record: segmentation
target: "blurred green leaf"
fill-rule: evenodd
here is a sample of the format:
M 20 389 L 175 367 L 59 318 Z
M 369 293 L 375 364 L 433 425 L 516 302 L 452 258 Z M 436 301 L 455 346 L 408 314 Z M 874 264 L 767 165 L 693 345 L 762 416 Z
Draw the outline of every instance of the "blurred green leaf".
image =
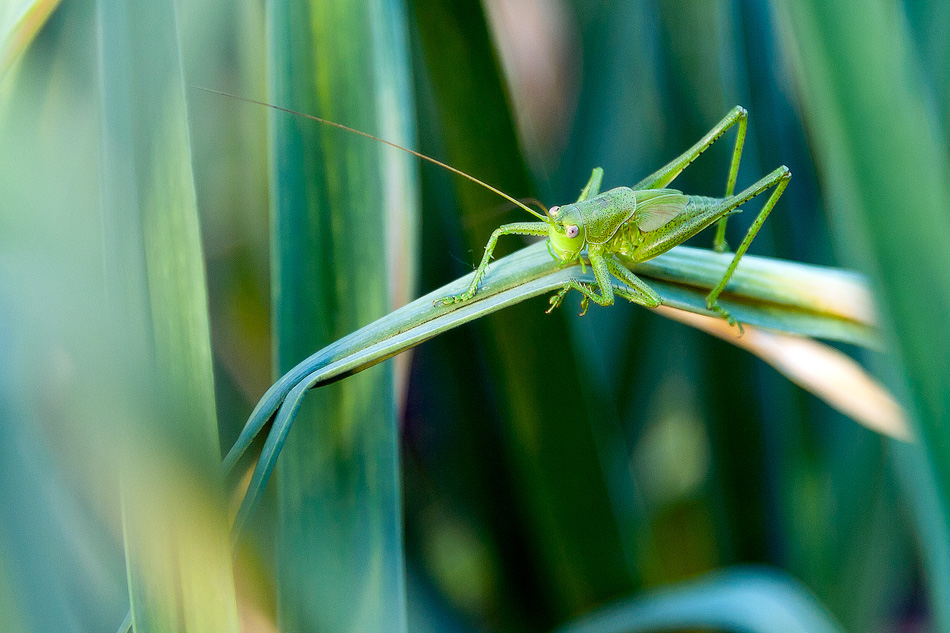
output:
M 131 3 L 121 0 L 102 0 L 97 4 L 101 74 L 105 272 L 111 300 L 105 311 L 118 325 L 114 334 L 116 351 L 133 370 L 125 389 L 142 391 L 149 406 L 123 430 L 131 439 L 123 467 L 123 523 L 134 629 L 138 631 L 165 630 L 182 622 L 187 630 L 228 631 L 237 628 L 237 613 L 219 471 L 216 467 L 218 444 L 206 292 L 174 7 L 171 2 Z M 193 476 L 202 483 L 196 488 L 190 481 Z
M 455 351 L 460 359 L 485 354 L 500 424 L 505 464 L 511 469 L 514 500 L 528 537 L 519 552 L 525 562 L 510 562 L 515 567 L 527 564 L 538 570 L 537 581 L 550 598 L 546 604 L 552 618 L 565 617 L 600 601 L 626 593 L 632 587 L 629 563 L 602 471 L 590 423 L 592 415 L 583 398 L 563 398 L 575 380 L 588 380 L 570 345 L 565 317 L 543 318 L 539 311 L 527 305 L 504 311 L 480 324 L 477 349 Z M 446 146 L 448 162 L 516 197 L 533 195 L 510 110 L 509 99 L 480 3 L 473 0 L 448 3 L 430 0 L 413 1 L 426 70 L 437 108 L 439 130 Z M 488 224 L 480 219 L 499 202 L 488 192 L 459 181 L 455 190 L 461 215 L 445 219 L 458 253 L 481 253 L 490 232 L 505 217 Z M 567 385 L 539 379 L 553 370 L 570 381 Z M 477 411 L 471 424 L 485 424 Z
M 392 367 L 384 366 L 322 392 L 304 404 L 280 466 L 278 552 L 278 622 L 284 631 L 341 630 L 400 631 L 406 628 L 395 393 Z M 388 312 L 393 297 L 406 297 L 414 273 L 410 252 L 416 210 L 412 163 L 379 144 L 282 113 L 270 113 L 273 320 L 276 369 L 283 373 L 318 348 Z M 406 145 L 411 144 L 409 75 L 404 10 L 400 2 L 320 2 L 270 3 L 268 17 L 269 98 L 270 102 L 344 123 Z
M 28 47 L 36 35 L 59 4 L 61 0 L 8 0 L 0 10 L 0 76 L 2 78 L 21 52 Z
M 718 572 L 672 588 L 646 593 L 631 600 L 610 606 L 558 629 L 556 633 L 634 633 L 642 631 L 664 631 L 695 628 L 746 633 L 839 633 L 843 632 L 831 616 L 800 583 L 784 574 L 763 568 L 737 568 Z
M 18 61 L 18 71 L 3 78 L 0 101 L 0 419 L 2 443 L 0 491 L 5 510 L 0 517 L 0 562 L 7 585 L 3 592 L 15 601 L 6 623 L 15 628 L 17 619 L 26 630 L 110 630 L 128 609 L 128 593 L 117 527 L 114 470 L 118 460 L 117 415 L 108 396 L 99 399 L 100 406 L 82 406 L 111 388 L 100 350 L 109 347 L 100 335 L 104 330 L 98 110 L 94 4 L 70 3 L 55 14 Z
M 813 130 L 819 165 L 825 177 L 838 240 L 851 263 L 873 279 L 882 315 L 882 331 L 895 353 L 884 377 L 904 399 L 917 428 L 944 515 L 950 507 L 950 392 L 945 388 L 950 381 L 950 331 L 933 323 L 950 310 L 950 167 L 940 131 L 928 103 L 921 70 L 911 50 L 909 32 L 897 5 L 880 0 L 859 5 L 845 2 L 781 2 L 783 37 L 793 62 L 806 116 Z M 947 587 L 936 581 L 930 586 L 933 606 L 942 630 L 950 629 Z M 947 577 L 945 558 L 923 557 L 933 580 Z M 931 529 L 921 528 L 922 535 L 933 534 Z

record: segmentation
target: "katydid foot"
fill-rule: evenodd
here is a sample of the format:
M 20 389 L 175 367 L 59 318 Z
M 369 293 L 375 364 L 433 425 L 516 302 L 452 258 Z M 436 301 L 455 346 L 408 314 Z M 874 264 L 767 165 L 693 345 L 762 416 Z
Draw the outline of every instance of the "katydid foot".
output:
M 433 305 L 437 307 L 444 307 L 465 302 L 471 299 L 475 296 L 475 290 L 468 290 L 468 291 L 455 295 L 450 295 L 434 301 Z
M 713 300 L 711 301 L 707 299 L 706 304 L 707 309 L 726 321 L 730 327 L 738 327 L 740 338 L 744 333 L 744 329 L 741 323 L 736 320 L 729 312 L 718 303 L 718 300 Z

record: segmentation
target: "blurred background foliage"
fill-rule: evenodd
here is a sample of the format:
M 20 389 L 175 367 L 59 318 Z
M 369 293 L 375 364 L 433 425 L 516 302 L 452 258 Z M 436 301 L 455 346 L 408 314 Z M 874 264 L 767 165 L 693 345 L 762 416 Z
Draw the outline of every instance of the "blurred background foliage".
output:
M 133 602 L 136 630 L 227 631 L 297 631 L 546 631 L 617 600 L 630 601 L 610 617 L 576 625 L 583 632 L 699 628 L 766 631 L 950 631 L 950 333 L 950 201 L 947 144 L 950 121 L 950 5 L 940 0 L 635 0 L 504 0 L 230 1 L 5 0 L 0 11 L 0 625 L 3 631 L 113 631 Z M 196 89 L 197 85 L 316 113 L 422 150 L 516 195 L 555 204 L 574 198 L 596 165 L 605 168 L 607 188 L 635 182 L 689 146 L 738 102 L 751 111 L 739 188 L 785 163 L 794 179 L 751 250 L 757 254 L 858 269 L 873 279 L 887 355 L 843 347 L 876 372 L 910 411 L 918 443 L 897 443 L 856 425 L 736 347 L 635 306 L 619 304 L 576 318 L 576 300 L 550 316 L 538 298 L 443 335 L 406 355 L 319 392 L 297 420 L 274 481 L 232 569 L 226 551 L 224 482 L 212 462 L 232 444 L 261 393 L 293 363 L 409 299 L 469 272 L 494 227 L 521 217 L 487 192 L 372 142 Z M 676 183 L 688 193 L 719 195 L 725 186 L 729 142 L 696 161 Z M 753 218 L 748 212 L 729 222 L 733 245 Z

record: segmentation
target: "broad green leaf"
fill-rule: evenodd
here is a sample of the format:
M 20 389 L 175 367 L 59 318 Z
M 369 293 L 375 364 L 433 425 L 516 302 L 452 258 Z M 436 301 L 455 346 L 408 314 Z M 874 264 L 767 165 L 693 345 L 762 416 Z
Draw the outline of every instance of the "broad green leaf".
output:
M 277 557 L 279 627 L 288 633 L 320 630 L 405 631 L 406 622 L 395 392 L 392 367 L 386 365 L 324 391 L 301 405 L 296 432 L 289 436 L 280 469 Z M 410 251 L 415 225 L 414 163 L 381 144 L 275 111 L 270 117 L 273 331 L 276 368 L 282 374 L 317 349 L 389 312 L 392 300 L 406 300 L 414 273 Z M 405 145 L 412 145 L 407 38 L 403 4 L 397 0 L 361 2 L 313 1 L 268 4 L 269 102 L 334 120 Z

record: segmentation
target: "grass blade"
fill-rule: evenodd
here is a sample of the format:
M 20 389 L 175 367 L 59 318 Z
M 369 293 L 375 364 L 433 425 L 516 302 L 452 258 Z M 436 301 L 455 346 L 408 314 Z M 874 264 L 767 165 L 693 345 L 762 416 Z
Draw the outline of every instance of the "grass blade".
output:
M 470 274 L 426 295 L 314 354 L 283 375 L 260 400 L 239 438 L 224 459 L 224 470 L 231 472 L 253 440 L 277 409 L 292 387 L 317 369 L 357 351 L 374 347 L 385 350 L 391 356 L 447 330 L 518 302 L 558 289 L 570 277 L 592 281 L 592 272 L 578 273 L 578 266 L 562 269 L 552 260 L 543 244 L 539 243 L 499 260 L 489 267 L 476 300 L 451 308 L 438 308 L 431 305 L 434 300 L 465 290 L 472 279 Z M 787 288 L 798 288 L 801 296 L 786 295 L 787 307 L 763 301 L 757 305 L 753 287 L 731 289 L 723 295 L 722 303 L 734 314 L 743 314 L 742 323 L 795 334 L 809 335 L 856 343 L 872 348 L 878 345 L 870 311 L 862 312 L 863 299 L 856 304 L 848 298 L 867 296 L 860 276 L 849 272 L 763 258 L 747 255 L 736 277 L 741 285 L 740 271 L 769 270 L 774 277 L 778 267 L 784 267 L 790 280 Z M 700 314 L 708 314 L 702 304 L 702 292 L 691 292 L 685 284 L 702 289 L 712 276 L 705 272 L 698 277 L 674 274 L 683 258 L 693 259 L 692 271 L 702 269 L 703 260 L 710 268 L 722 263 L 722 257 L 708 250 L 679 247 L 676 253 L 666 253 L 633 270 L 647 279 L 660 295 L 665 305 Z M 824 283 L 821 271 L 827 272 L 829 286 L 851 280 L 848 290 L 841 293 L 842 302 L 830 307 L 831 313 L 823 316 L 818 307 L 809 313 L 801 309 L 811 297 L 820 296 Z M 851 320 L 837 316 L 837 312 L 852 312 L 859 318 Z M 652 278 L 654 270 L 662 270 L 667 281 Z M 813 285 L 801 284 L 802 279 L 810 279 Z M 380 362 L 370 355 L 370 361 Z
M 261 399 L 240 436 L 224 460 L 225 469 L 232 470 L 257 435 L 277 412 L 277 416 L 239 512 L 239 531 L 260 500 L 280 450 L 307 390 L 360 372 L 455 327 L 536 296 L 557 291 L 569 277 L 593 282 L 593 272 L 581 273 L 576 266 L 560 270 L 541 242 L 497 261 L 486 274 L 479 293 L 473 301 L 447 308 L 433 306 L 433 300 L 462 291 L 470 283 L 471 274 L 443 287 L 337 341 L 299 363 L 276 382 Z M 833 339 L 877 345 L 871 322 L 845 321 L 834 312 L 844 311 L 849 298 L 863 294 L 858 276 L 842 271 L 748 256 L 743 261 L 752 269 L 770 270 L 780 282 L 779 270 L 788 269 L 790 282 L 784 286 L 800 290 L 783 297 L 790 305 L 749 302 L 755 294 L 723 296 L 722 304 L 745 323 L 800 334 L 818 333 Z M 705 314 L 702 292 L 658 280 L 650 282 L 666 304 L 661 313 L 667 316 L 678 311 Z M 817 306 L 812 314 L 801 310 L 823 285 L 821 271 L 826 273 L 829 285 L 849 279 L 852 286 L 840 306 L 832 306 L 830 314 L 822 314 Z M 783 370 L 782 342 L 772 345 L 741 340 L 735 331 L 716 334 L 756 353 Z M 876 426 L 898 436 L 907 435 L 895 406 L 890 418 Z M 706 258 L 711 266 L 723 265 L 720 255 L 698 249 L 688 249 L 686 254 L 700 261 Z M 868 384 L 865 374 L 853 363 L 847 369 L 862 384 Z M 786 369 L 786 373 L 809 388 L 801 368 L 798 373 Z M 675 317 L 694 326 L 706 329 L 707 323 Z M 822 395 L 820 378 L 811 378 L 817 395 Z M 667 269 L 661 254 L 651 268 Z M 704 279 L 682 276 L 701 287 Z M 813 341 L 812 349 L 827 355 L 826 351 Z M 636 271 L 649 280 L 650 269 Z M 821 375 L 822 366 L 811 369 Z M 809 278 L 814 286 L 800 282 Z M 886 391 L 879 396 L 886 402 Z
M 98 67 L 94 3 L 69 3 L 56 13 L 17 62 L 17 72 L 4 76 L 0 108 L 0 270 L 0 422 L 3 448 L 0 492 L 6 509 L 0 521 L 0 563 L 16 608 L 26 630 L 112 630 L 128 609 L 128 588 L 117 530 L 115 471 L 124 419 L 116 411 L 115 384 L 110 384 L 103 357 L 111 348 L 104 329 L 100 181 Z
M 512 477 L 498 484 L 508 487 L 521 512 L 510 520 L 531 535 L 530 545 L 519 549 L 519 558 L 498 561 L 501 576 L 517 577 L 525 566 L 538 570 L 537 582 L 550 592 L 548 619 L 561 618 L 633 589 L 623 534 L 607 487 L 591 425 L 596 415 L 582 397 L 565 398 L 563 388 L 554 381 L 538 380 L 555 369 L 558 375 L 585 381 L 591 379 L 569 343 L 571 333 L 563 316 L 547 318 L 536 308 L 525 304 L 498 314 L 478 326 L 476 343 L 448 352 L 450 359 L 484 359 L 487 370 L 482 378 L 486 391 L 474 397 L 497 399 L 498 435 L 485 424 L 485 416 L 476 409 L 457 422 L 464 433 L 480 436 L 487 446 L 501 442 L 503 460 Z M 424 62 L 436 107 L 431 115 L 445 143 L 447 162 L 515 196 L 535 195 L 509 108 L 509 98 L 480 1 L 464 0 L 447 3 L 436 0 L 413 1 Z M 461 274 L 463 268 L 436 257 L 437 252 L 481 253 L 491 230 L 507 218 L 486 218 L 486 211 L 497 206 L 497 198 L 478 188 L 454 181 L 454 196 L 437 204 L 460 211 L 432 221 L 447 227 L 448 246 L 427 239 L 427 256 L 437 263 L 425 267 L 434 271 L 454 270 Z M 471 363 L 458 366 L 459 381 L 471 381 Z M 487 506 L 485 512 L 510 515 L 509 508 Z M 445 283 L 444 276 L 429 275 L 430 288 Z M 484 482 L 498 478 L 496 467 L 484 471 Z M 514 604 L 530 601 L 527 593 L 514 600 Z

